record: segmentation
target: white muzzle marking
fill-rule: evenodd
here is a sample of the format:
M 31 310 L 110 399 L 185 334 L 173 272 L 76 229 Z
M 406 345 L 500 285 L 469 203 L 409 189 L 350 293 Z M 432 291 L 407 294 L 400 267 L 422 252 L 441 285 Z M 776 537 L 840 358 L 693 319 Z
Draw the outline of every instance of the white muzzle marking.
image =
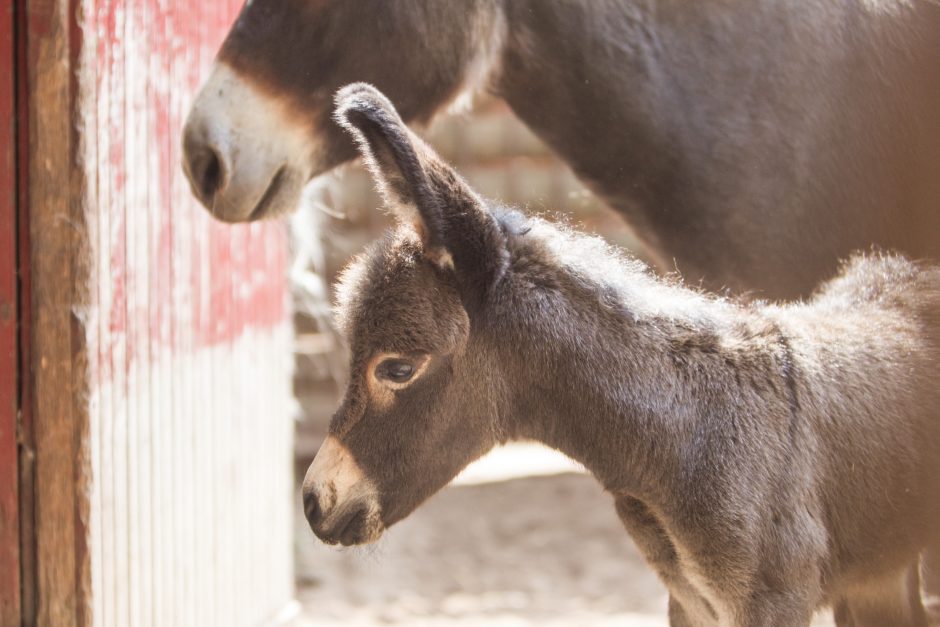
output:
M 312 129 L 298 121 L 299 117 L 284 101 L 268 94 L 243 78 L 224 62 L 216 62 L 206 82 L 199 92 L 190 111 L 184 130 L 184 151 L 212 150 L 217 154 L 221 162 L 221 185 L 212 199 L 197 194 L 215 217 L 230 222 L 237 222 L 286 213 L 296 208 L 320 148 L 314 144 Z M 192 182 L 194 175 L 189 166 L 192 156 L 187 154 L 185 169 Z
M 327 533 L 343 531 L 333 529 L 338 519 L 342 518 L 350 506 L 365 507 L 366 513 L 361 536 L 358 543 L 372 543 L 380 537 L 384 529 L 382 525 L 377 491 L 371 480 L 366 476 L 350 451 L 335 436 L 331 435 L 324 441 L 307 471 L 303 484 L 303 491 L 305 495 L 312 493 L 316 495 L 321 515 L 318 525 L 318 535 L 321 530 Z

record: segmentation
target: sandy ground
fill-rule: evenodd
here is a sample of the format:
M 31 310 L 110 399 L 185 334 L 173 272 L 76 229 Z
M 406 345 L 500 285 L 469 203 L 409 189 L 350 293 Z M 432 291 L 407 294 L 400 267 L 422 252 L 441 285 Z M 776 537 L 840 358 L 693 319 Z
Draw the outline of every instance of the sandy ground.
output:
M 598 625 L 613 624 L 662 625 L 666 602 L 666 591 L 652 575 L 618 522 L 610 500 L 589 476 L 568 474 L 449 487 L 387 533 L 377 546 L 360 549 L 334 549 L 320 544 L 298 519 L 298 550 L 299 596 L 311 625 L 326 625 L 496 625 Z
M 645 563 L 615 515 L 610 497 L 587 474 L 568 474 L 515 478 L 488 483 L 450 486 L 389 531 L 376 546 L 358 549 L 335 549 L 317 542 L 297 509 L 298 595 L 304 609 L 296 627 L 393 625 L 436 626 L 494 625 L 499 626 L 599 626 L 652 627 L 666 626 L 666 592 Z M 482 476 L 499 476 L 482 468 Z M 824 618 L 817 625 L 832 624 Z

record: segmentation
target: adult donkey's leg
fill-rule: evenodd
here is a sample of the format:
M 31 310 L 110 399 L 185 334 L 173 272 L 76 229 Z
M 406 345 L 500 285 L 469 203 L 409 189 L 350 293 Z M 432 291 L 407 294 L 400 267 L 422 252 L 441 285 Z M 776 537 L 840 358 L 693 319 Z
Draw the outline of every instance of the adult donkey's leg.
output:
M 672 594 L 669 598 L 668 613 L 669 623 L 670 627 L 697 627 L 695 623 L 690 618 L 681 604 Z
M 922 554 L 922 587 L 924 603 L 929 624 L 933 626 L 940 626 L 940 538 L 933 541 L 933 545 Z
M 851 594 L 846 595 L 843 603 L 839 604 L 836 615 L 838 627 L 879 627 L 887 625 L 902 627 L 928 627 L 927 616 L 921 598 L 920 567 L 915 563 L 904 572 L 878 580 L 863 589 L 853 590 Z
M 851 613 L 848 602 L 843 599 L 839 599 L 833 606 L 833 615 L 834 621 L 837 627 L 857 627 Z

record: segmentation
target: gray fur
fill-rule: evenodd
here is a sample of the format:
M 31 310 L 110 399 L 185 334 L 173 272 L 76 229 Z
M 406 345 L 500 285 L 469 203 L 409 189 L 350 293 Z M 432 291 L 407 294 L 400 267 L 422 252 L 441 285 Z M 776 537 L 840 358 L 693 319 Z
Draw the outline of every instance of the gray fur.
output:
M 608 491 L 625 526 L 669 589 L 671 625 L 808 625 L 815 608 L 838 603 L 840 626 L 926 625 L 916 580 L 918 554 L 940 531 L 940 397 L 940 268 L 883 252 L 853 257 L 806 302 L 780 304 L 724 300 L 654 276 L 645 267 L 594 238 L 480 200 L 464 182 L 406 129 L 389 102 L 370 86 L 352 85 L 338 94 L 338 119 L 357 139 L 402 224 L 349 266 L 341 286 L 337 314 L 352 349 L 350 387 L 331 427 L 378 488 L 384 526 L 402 519 L 493 444 L 523 438 L 539 440 L 582 462 Z M 364 368 L 373 355 L 384 352 L 431 357 L 428 371 L 382 408 L 369 399 Z M 442 248 L 453 263 L 440 263 Z

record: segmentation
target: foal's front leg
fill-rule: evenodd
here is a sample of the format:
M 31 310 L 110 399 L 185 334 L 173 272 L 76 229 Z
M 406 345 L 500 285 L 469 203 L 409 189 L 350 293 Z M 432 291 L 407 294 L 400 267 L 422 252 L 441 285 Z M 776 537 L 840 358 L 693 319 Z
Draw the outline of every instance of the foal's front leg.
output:
M 801 627 L 810 625 L 815 609 L 809 595 L 798 591 L 783 593 L 765 593 L 754 599 L 748 604 L 740 616 L 736 617 L 734 623 L 735 627 Z
M 620 496 L 615 501 L 615 508 L 625 527 L 648 562 L 669 590 L 669 618 L 671 627 L 699 627 L 717 624 L 715 613 L 706 601 L 694 589 L 682 574 L 675 547 L 661 522 L 645 503 L 638 499 L 628 496 Z

